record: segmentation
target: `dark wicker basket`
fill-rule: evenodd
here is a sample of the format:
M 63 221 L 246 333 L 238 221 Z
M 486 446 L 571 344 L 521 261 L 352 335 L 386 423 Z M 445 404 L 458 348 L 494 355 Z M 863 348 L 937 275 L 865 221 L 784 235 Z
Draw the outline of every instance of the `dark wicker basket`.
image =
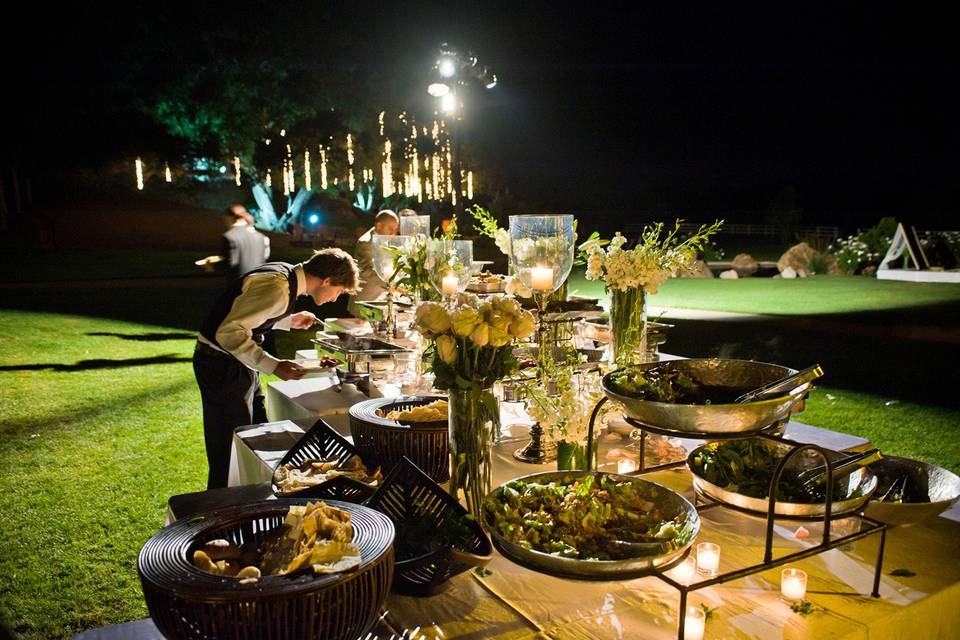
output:
M 362 563 L 355 571 L 317 576 L 309 571 L 287 576 L 266 576 L 251 584 L 201 571 L 191 563 L 192 552 L 211 539 L 224 538 L 240 544 L 252 538 L 259 543 L 268 532 L 282 524 L 289 507 L 294 504 L 307 504 L 307 499 L 277 499 L 216 511 L 179 521 L 159 532 L 144 545 L 138 557 L 138 569 L 148 610 L 156 626 L 167 638 L 217 640 L 240 638 L 307 640 L 334 639 L 355 640 L 373 625 L 391 584 L 394 564 L 393 552 L 394 526 L 384 514 L 350 503 L 328 501 L 329 505 L 351 513 L 354 530 L 354 542 L 361 550 Z
M 298 441 L 277 464 L 277 468 L 285 464 L 302 465 L 308 461 L 337 459 L 339 465 L 343 465 L 354 457 L 359 457 L 369 469 L 376 468 L 376 464 L 367 464 L 367 458 L 360 455 L 357 449 L 320 418 Z M 341 500 L 358 504 L 363 502 L 373 494 L 376 488 L 362 482 L 343 476 L 339 476 L 322 483 L 293 493 L 282 493 L 274 481 L 273 490 L 275 495 L 286 497 L 299 497 L 329 500 Z
M 463 549 L 445 546 L 420 556 L 395 561 L 394 590 L 407 595 L 424 596 L 437 593 L 450 578 L 471 568 L 484 566 L 491 560 L 493 548 L 488 535 L 460 504 L 407 458 L 403 457 L 386 478 L 382 485 L 368 502 L 368 506 L 384 513 L 400 528 L 411 520 L 425 520 L 432 529 L 442 530 L 453 524 L 466 527 L 470 535 L 468 548 Z
M 446 420 L 405 425 L 380 416 L 394 410 L 405 410 L 444 398 L 440 396 L 404 396 L 404 397 L 372 399 L 355 404 L 349 410 L 351 432 L 355 446 L 364 460 L 375 459 L 387 473 L 404 457 L 408 458 L 436 482 L 446 482 L 449 478 L 448 441 L 448 424 Z

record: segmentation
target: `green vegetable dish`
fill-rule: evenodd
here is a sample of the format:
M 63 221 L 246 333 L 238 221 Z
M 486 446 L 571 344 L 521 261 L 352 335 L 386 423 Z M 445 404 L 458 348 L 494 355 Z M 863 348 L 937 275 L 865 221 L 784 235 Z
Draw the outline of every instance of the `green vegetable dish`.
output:
M 776 467 L 787 451 L 755 438 L 721 443 L 711 443 L 701 448 L 691 461 L 694 473 L 710 483 L 727 491 L 755 498 L 767 498 L 770 485 Z M 793 468 L 792 461 L 782 474 L 777 501 L 804 504 L 821 503 L 825 501 L 824 486 L 804 487 L 796 476 L 798 469 Z M 834 488 L 833 501 L 848 499 L 849 486 L 846 482 L 838 482 Z
M 693 376 L 666 364 L 642 369 L 636 368 L 624 369 L 611 374 L 610 381 L 612 390 L 622 395 L 652 401 L 677 404 L 730 404 L 747 389 L 703 384 Z
M 484 505 L 490 522 L 499 536 L 526 549 L 567 558 L 583 560 L 618 560 L 637 556 L 637 549 L 648 543 L 653 547 L 678 547 L 690 540 L 695 531 L 683 513 L 676 517 L 660 512 L 655 503 L 659 492 L 669 492 L 661 487 L 644 490 L 631 481 L 620 481 L 601 474 L 577 478 L 570 476 L 544 483 L 516 480 L 506 484 L 500 494 L 488 497 Z

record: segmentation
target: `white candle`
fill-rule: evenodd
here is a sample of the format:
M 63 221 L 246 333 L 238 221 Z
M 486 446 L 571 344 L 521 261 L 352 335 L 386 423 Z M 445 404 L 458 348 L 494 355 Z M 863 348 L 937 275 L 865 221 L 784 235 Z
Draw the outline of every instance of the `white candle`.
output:
M 698 573 L 708 576 L 716 576 L 718 572 L 720 553 L 720 549 L 719 545 L 712 543 L 699 543 L 697 546 L 697 556 L 696 561 Z
M 442 278 L 442 294 L 445 296 L 454 296 L 458 293 L 459 279 L 455 273 L 451 272 Z
M 553 289 L 553 267 L 536 266 L 531 269 L 531 285 L 534 290 L 545 292 L 551 292 Z
M 688 585 L 694 581 L 696 574 L 696 567 L 695 560 L 689 556 L 681 563 L 674 568 L 671 572 L 672 577 L 681 584 Z
M 798 569 L 784 569 L 781 574 L 781 594 L 786 600 L 797 601 L 804 599 L 806 593 L 807 579 L 807 573 Z
M 684 640 L 703 640 L 705 629 L 705 613 L 700 607 L 687 607 L 684 625 Z
M 637 462 L 631 459 L 627 458 L 623 458 L 618 461 L 617 466 L 617 472 L 620 474 L 627 474 L 637 470 L 638 466 Z

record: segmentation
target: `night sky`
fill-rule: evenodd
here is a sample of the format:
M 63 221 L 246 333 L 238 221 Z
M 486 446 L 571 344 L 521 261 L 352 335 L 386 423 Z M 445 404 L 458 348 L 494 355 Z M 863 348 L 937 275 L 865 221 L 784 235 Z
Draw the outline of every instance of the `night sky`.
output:
M 467 10 L 450 3 L 269 3 L 230 14 L 240 2 L 209 10 L 201 19 L 176 5 L 132 4 L 107 15 L 81 11 L 36 19 L 36 30 L 24 30 L 14 77 L 22 95 L 20 121 L 43 118 L 50 132 L 31 134 L 32 145 L 53 138 L 81 147 L 123 148 L 124 122 L 112 116 L 124 105 L 98 103 L 98 83 L 133 60 L 153 65 L 164 62 L 136 60 L 142 39 L 189 38 L 199 30 L 217 28 L 219 15 L 256 29 L 258 13 L 269 12 L 302 48 L 300 63 L 324 67 L 344 63 L 411 81 L 411 99 L 424 99 L 416 74 L 425 73 L 437 44 L 444 40 L 475 53 L 501 79 L 497 88 L 473 100 L 465 119 L 469 141 L 489 167 L 526 206 L 614 217 L 681 215 L 693 220 L 717 216 L 740 221 L 759 221 L 773 199 L 792 188 L 806 224 L 867 225 L 884 215 L 894 215 L 930 227 L 955 227 L 960 204 L 956 186 L 957 101 L 946 15 L 884 12 L 869 5 L 818 8 L 806 3 L 732 11 L 716 2 L 704 8 L 654 9 L 619 3 L 580 3 L 580 9 L 563 11 L 558 3 L 477 3 Z M 332 28 L 343 37 L 335 53 L 314 60 Z M 23 147 L 17 119 L 10 119 L 11 134 Z M 57 118 L 63 108 L 84 116 Z

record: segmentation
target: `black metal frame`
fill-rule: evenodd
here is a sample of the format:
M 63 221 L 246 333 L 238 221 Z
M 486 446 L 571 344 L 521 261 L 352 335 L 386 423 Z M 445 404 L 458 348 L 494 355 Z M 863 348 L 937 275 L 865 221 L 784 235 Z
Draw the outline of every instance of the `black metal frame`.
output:
M 673 566 L 651 574 L 680 592 L 678 639 L 683 640 L 688 596 L 690 592 L 753 575 L 795 561 L 801 560 L 870 536 L 879 532 L 880 540 L 875 567 L 872 597 L 878 598 L 886 535 L 887 525 L 859 514 L 842 514 L 835 518 L 857 518 L 869 528 L 830 540 L 830 526 L 835 517 L 832 513 L 833 467 L 825 449 L 816 445 L 798 443 L 773 434 L 764 432 L 729 434 L 701 434 L 652 428 L 624 415 L 626 422 L 640 431 L 640 458 L 638 470 L 626 475 L 641 475 L 686 465 L 686 459 L 647 467 L 644 460 L 646 436 L 648 432 L 674 437 L 709 440 L 726 440 L 759 437 L 791 446 L 792 450 L 779 462 L 771 480 L 766 519 L 765 549 L 763 562 L 686 585 L 682 584 L 664 574 Z M 822 539 L 818 545 L 774 559 L 772 549 L 776 499 L 783 470 L 790 459 L 804 451 L 814 451 L 823 459 L 826 467 L 826 496 Z M 697 496 L 694 503 L 698 513 L 715 508 L 725 508 L 759 517 L 757 514 L 708 498 Z M 604 397 L 596 405 L 591 415 L 587 443 L 587 467 L 591 470 L 593 458 L 593 437 L 596 419 L 608 398 Z

